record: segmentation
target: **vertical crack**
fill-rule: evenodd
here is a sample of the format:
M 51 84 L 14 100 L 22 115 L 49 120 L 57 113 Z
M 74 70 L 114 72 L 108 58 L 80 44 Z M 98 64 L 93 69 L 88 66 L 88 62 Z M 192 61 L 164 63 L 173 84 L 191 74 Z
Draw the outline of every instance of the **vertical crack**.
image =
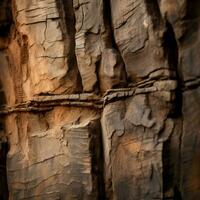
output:
M 73 5 L 73 0 L 56 0 L 58 10 L 61 14 L 62 20 L 61 20 L 61 24 L 63 29 L 63 35 L 65 43 L 65 54 L 68 58 L 67 62 L 69 67 L 69 72 L 70 70 L 72 74 L 73 73 L 72 71 L 78 72 L 77 73 L 77 77 L 78 75 L 77 82 L 78 82 L 77 87 L 81 87 L 76 89 L 78 90 L 76 91 L 82 90 L 83 86 L 82 87 L 81 77 L 78 69 L 78 65 L 75 50 L 75 32 L 76 34 L 75 25 L 75 15 Z M 62 23 L 63 22 L 64 20 L 64 23 Z
M 182 199 L 180 189 L 180 180 L 181 174 L 180 176 L 181 168 L 181 161 L 182 135 L 182 131 L 180 130 L 178 142 L 179 142 L 179 147 L 177 148 L 178 160 L 173 160 L 175 156 L 174 156 L 171 148 L 172 144 L 171 141 L 173 140 L 173 136 L 168 139 L 163 145 L 163 192 L 165 199 L 169 197 L 167 196 L 165 198 L 165 194 L 166 195 L 170 195 L 166 193 L 169 193 L 170 189 L 172 190 L 173 199 L 176 200 L 180 200 Z M 168 61 L 169 67 L 172 70 L 176 72 L 177 88 L 175 92 L 176 98 L 174 103 L 173 101 L 173 106 L 172 110 L 173 110 L 169 117 L 170 117 L 177 123 L 177 119 L 181 119 L 180 125 L 182 129 L 182 99 L 181 80 L 180 74 L 178 71 L 178 60 L 179 56 L 178 47 L 174 31 L 172 26 L 166 19 L 166 27 L 167 29 L 164 35 L 164 42 L 163 44 L 165 52 L 165 55 Z M 178 170 L 177 172 L 175 167 L 171 166 L 171 161 L 174 165 L 178 165 Z M 178 174 L 178 177 L 176 177 L 176 174 Z M 178 126 L 175 128 L 179 128 Z
M 8 144 L 6 140 L 2 138 L 0 138 L 0 199 L 3 200 L 8 200 L 9 193 L 8 190 L 7 180 L 6 159 L 7 154 L 8 150 Z M 5 131 L 4 130 L 4 129 L 2 130 L 2 126 L 0 131 Z
M 7 180 L 7 173 L 6 166 L 7 154 L 9 149 L 8 146 L 8 142 L 6 137 L 5 124 L 5 119 L 3 116 L 0 120 L 0 199 L 3 200 L 8 200 L 9 198 L 9 194 Z M 12 17 L 11 4 L 11 0 L 2 0 L 4 1 L 0 1 L 0 11 L 1 9 L 0 16 L 0 50 L 4 53 L 6 53 L 6 51 L 10 35 L 10 28 L 12 24 Z M 6 100 L 5 93 L 3 86 L 2 80 L 0 80 L 0 106 L 2 106 L 6 104 Z M 1 59 L 0 61 L 0 66 L 1 64 Z
M 118 46 L 115 40 L 114 29 L 112 22 L 112 13 L 111 4 L 110 0 L 103 0 L 103 21 L 105 28 L 105 33 L 104 33 L 102 38 L 104 42 L 104 47 L 107 48 L 111 48 L 116 49 L 120 56 L 124 66 L 123 71 L 124 71 L 126 76 L 126 81 L 127 79 L 127 73 L 125 67 L 125 63 L 122 56 Z
M 7 175 L 6 164 L 8 149 L 8 142 L 6 137 L 5 128 L 5 117 L 1 117 L 0 122 L 0 199 L 3 200 L 8 200 L 9 195 L 7 181 Z M 4 93 L 3 88 L 1 88 L 0 93 L 0 106 L 2 106 L 6 104 L 5 91 Z
M 120 51 L 118 46 L 115 40 L 114 29 L 112 22 L 112 13 L 111 4 L 110 0 L 103 0 L 103 19 L 105 27 L 106 33 L 104 37 L 103 38 L 106 44 L 105 43 L 105 48 L 112 48 L 116 49 L 119 53 L 120 55 Z M 124 61 L 123 62 L 124 64 Z
M 105 41 L 105 48 L 115 48 L 119 53 L 119 50 L 114 37 L 114 32 L 112 24 L 111 8 L 110 1 L 111 0 L 103 0 L 103 21 L 105 28 L 105 34 L 103 35 L 104 37 L 103 36 L 103 41 Z
M 102 133 L 100 121 L 98 127 L 99 132 L 94 134 L 96 136 L 93 136 L 90 148 L 91 154 L 93 155 L 92 158 L 92 173 L 94 181 L 95 181 L 96 178 L 96 181 L 98 193 L 97 199 L 100 200 L 102 200 L 106 198 L 105 192 L 104 175 L 104 161 L 103 148 Z
M 158 28 L 162 27 L 163 20 L 161 16 L 160 10 L 158 2 L 158 0 L 154 0 L 148 1 L 150 0 L 145 0 L 146 7 L 147 11 L 149 14 L 151 18 L 153 23 L 152 24 L 154 29 L 160 29 Z
M 7 154 L 9 149 L 8 148 L 8 142 L 6 137 L 5 122 L 5 117 L 2 116 L 0 119 L 0 199 L 3 200 L 8 200 L 9 194 L 7 182 L 7 173 L 6 166 Z M 0 106 L 2 106 L 6 105 L 6 102 L 5 93 L 3 89 L 3 86 L 1 85 L 2 88 L 0 90 Z

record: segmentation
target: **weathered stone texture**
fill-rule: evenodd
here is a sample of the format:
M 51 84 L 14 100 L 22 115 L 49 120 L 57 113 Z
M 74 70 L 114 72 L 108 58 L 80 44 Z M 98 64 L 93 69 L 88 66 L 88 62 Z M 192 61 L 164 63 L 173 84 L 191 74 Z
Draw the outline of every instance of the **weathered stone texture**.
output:
M 93 170 L 98 167 L 100 156 L 99 144 L 100 142 L 100 124 L 97 117 L 96 112 L 87 110 L 74 109 L 70 109 L 63 111 L 62 107 L 53 110 L 51 113 L 44 115 L 27 114 L 25 113 L 11 116 L 8 120 L 7 127 L 12 125 L 13 129 L 9 128 L 10 133 L 9 138 L 11 146 L 8 156 L 7 164 L 8 176 L 8 180 L 10 188 L 10 198 L 13 199 L 68 199 L 97 199 L 99 193 L 98 189 L 99 185 L 98 180 L 98 170 Z M 81 119 L 84 115 L 87 116 L 87 121 Z
M 199 148 L 200 140 L 200 110 L 199 101 L 200 71 L 199 42 L 200 4 L 198 0 L 191 1 L 186 0 L 35 0 L 1 0 L 0 5 L 0 165 L 0 200 L 82 200 L 149 200 L 153 199 L 188 200 L 200 200 L 200 152 Z

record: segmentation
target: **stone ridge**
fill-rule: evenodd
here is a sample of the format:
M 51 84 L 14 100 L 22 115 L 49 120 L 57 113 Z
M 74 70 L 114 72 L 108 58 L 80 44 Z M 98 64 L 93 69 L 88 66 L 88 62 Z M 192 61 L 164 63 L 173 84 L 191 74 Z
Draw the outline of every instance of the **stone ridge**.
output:
M 96 95 L 92 93 L 86 93 L 63 95 L 41 95 L 36 97 L 31 100 L 17 104 L 13 106 L 9 106 L 3 105 L 0 109 L 0 115 L 1 115 L 19 112 L 30 112 L 32 111 L 43 112 L 52 110 L 55 106 L 89 107 L 93 107 L 98 109 L 102 109 L 105 105 L 114 101 L 118 101 L 122 98 L 130 97 L 136 95 L 155 92 L 160 91 L 165 91 L 162 96 L 163 100 L 171 102 L 172 100 L 171 92 L 176 90 L 177 86 L 176 80 L 163 80 L 159 81 L 145 81 L 145 86 L 143 81 L 140 85 L 138 82 L 137 87 L 112 89 L 107 90 L 106 94 L 102 97 Z M 150 87 L 149 85 L 154 85 Z

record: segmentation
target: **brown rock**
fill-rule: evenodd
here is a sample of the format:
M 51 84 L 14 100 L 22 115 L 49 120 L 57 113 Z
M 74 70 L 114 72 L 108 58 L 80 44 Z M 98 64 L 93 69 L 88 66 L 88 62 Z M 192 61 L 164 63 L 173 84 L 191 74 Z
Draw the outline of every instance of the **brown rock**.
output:
M 0 0 L 0 168 L 0 200 L 41 200 L 105 200 L 149 200 L 153 199 L 196 200 L 200 199 L 200 154 L 199 147 L 200 139 L 199 100 L 200 72 L 199 41 L 200 5 L 199 1 L 179 0 L 161 0 L 157 1 L 137 0 L 44 0 Z
M 100 87 L 103 92 L 105 92 L 110 89 L 118 87 L 122 87 L 126 85 L 126 74 L 124 70 L 124 67 L 123 62 L 119 53 L 114 49 L 105 49 L 102 54 L 102 56 L 99 74 Z

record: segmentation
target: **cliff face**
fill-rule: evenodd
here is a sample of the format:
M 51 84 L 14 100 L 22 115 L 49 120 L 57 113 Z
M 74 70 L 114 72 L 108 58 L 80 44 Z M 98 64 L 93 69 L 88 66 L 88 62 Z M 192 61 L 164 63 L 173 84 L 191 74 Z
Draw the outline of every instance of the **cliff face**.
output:
M 23 200 L 113 200 L 149 200 L 153 199 L 196 200 L 200 199 L 200 103 L 200 58 L 199 53 L 200 47 L 199 30 L 200 4 L 198 0 L 87 0 L 1 0 L 0 5 L 0 130 L 0 200 Z

